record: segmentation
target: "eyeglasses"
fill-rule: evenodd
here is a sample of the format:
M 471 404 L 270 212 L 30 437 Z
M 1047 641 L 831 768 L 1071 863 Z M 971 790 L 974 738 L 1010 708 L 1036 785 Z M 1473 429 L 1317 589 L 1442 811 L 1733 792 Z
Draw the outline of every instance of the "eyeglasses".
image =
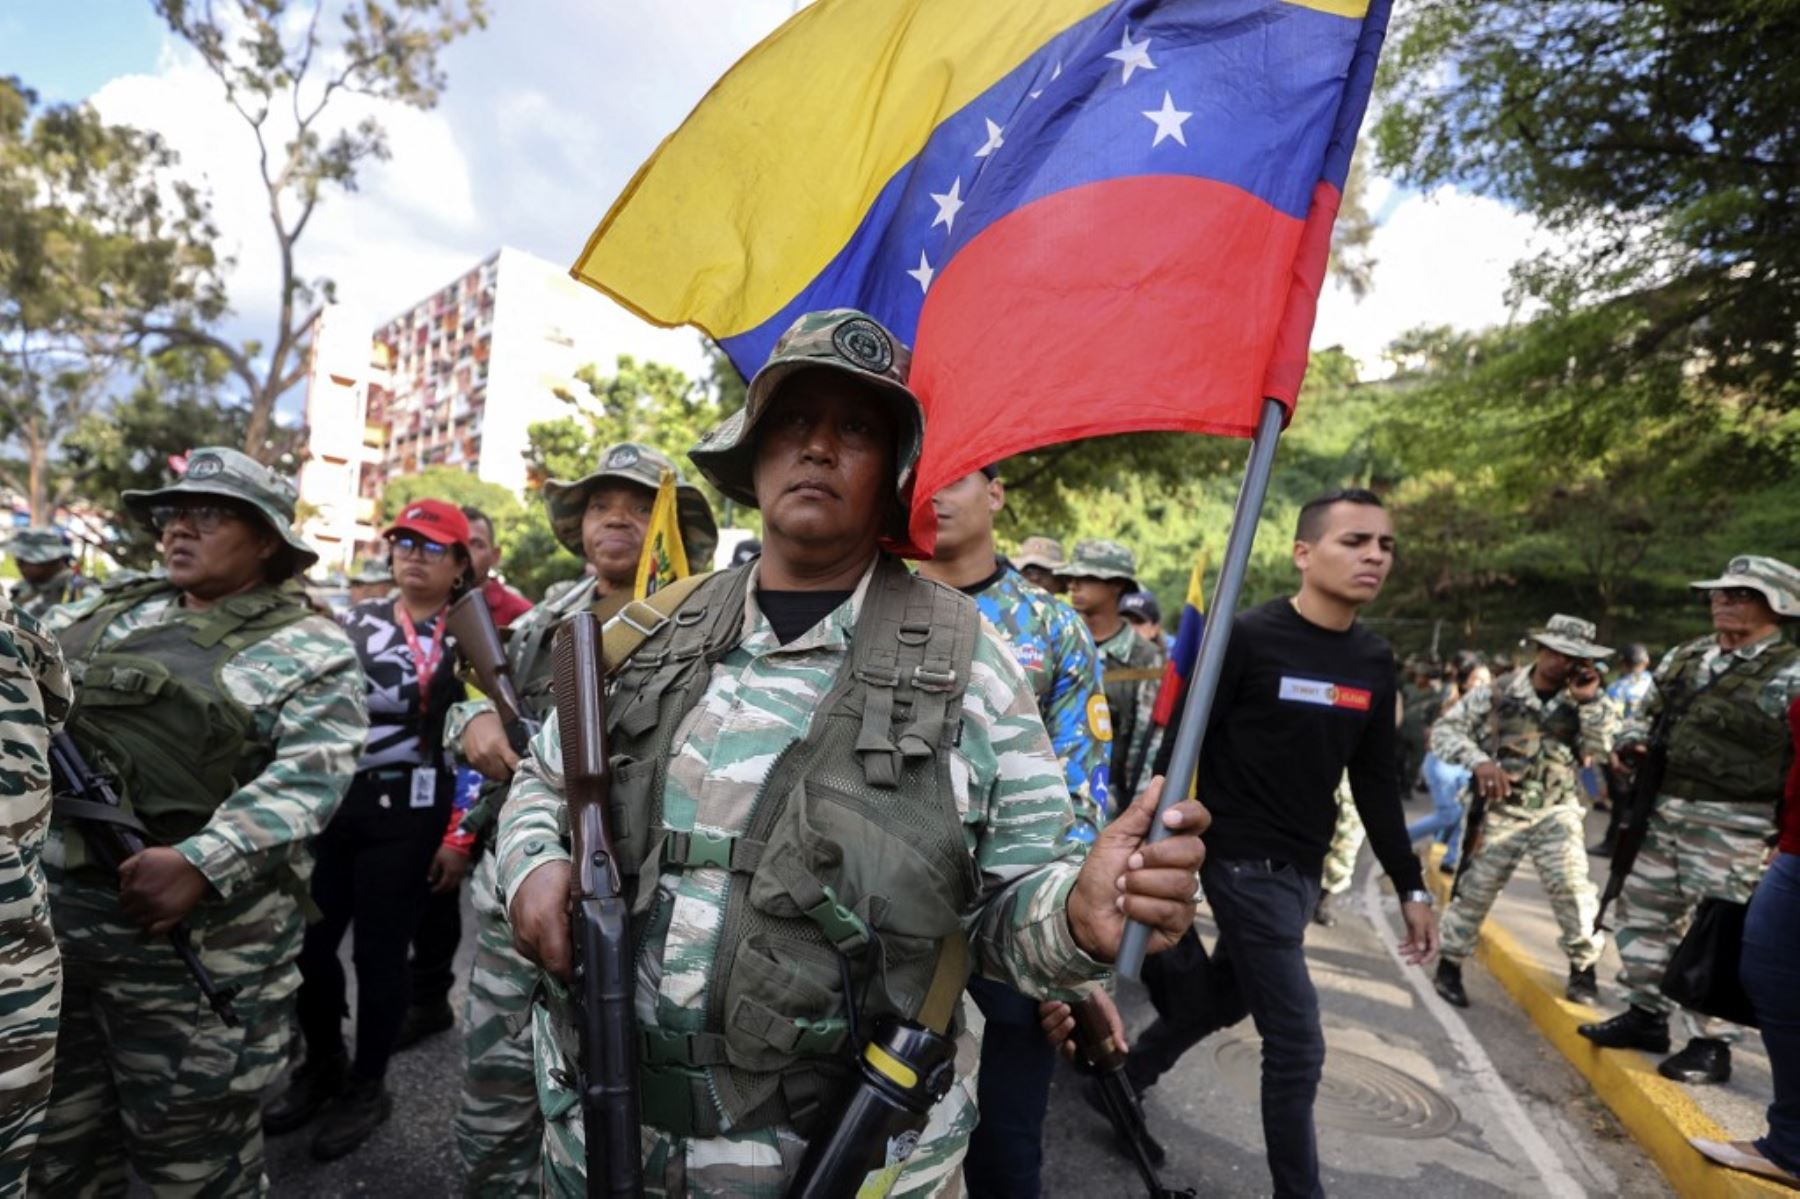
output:
M 1752 603 L 1762 598 L 1762 593 L 1756 589 L 1745 587 L 1726 587 L 1710 589 L 1710 597 L 1714 599 L 1721 599 L 1728 603 L 1739 604 L 1745 604 Z
M 432 561 L 441 560 L 449 551 L 450 547 L 438 542 L 405 534 L 390 539 L 396 556 L 417 556 Z
M 178 520 L 186 520 L 199 535 L 209 535 L 217 532 L 224 523 L 238 518 L 238 512 L 227 506 L 212 504 L 184 505 L 178 504 L 162 504 L 153 506 L 148 510 L 152 526 L 160 534 Z

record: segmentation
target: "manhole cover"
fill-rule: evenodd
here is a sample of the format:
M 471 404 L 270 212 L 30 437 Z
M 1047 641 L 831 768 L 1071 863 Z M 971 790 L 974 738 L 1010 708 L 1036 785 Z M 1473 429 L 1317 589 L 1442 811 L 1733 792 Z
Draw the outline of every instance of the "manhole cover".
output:
M 1412 1076 L 1372 1058 L 1333 1046 L 1328 1051 L 1315 1108 L 1317 1123 L 1356 1133 L 1395 1139 L 1427 1139 L 1445 1136 L 1460 1123 L 1460 1112 L 1450 1100 Z M 1260 1093 L 1261 1041 L 1235 1038 L 1220 1043 L 1214 1055 L 1222 1074 L 1242 1094 L 1254 1100 Z

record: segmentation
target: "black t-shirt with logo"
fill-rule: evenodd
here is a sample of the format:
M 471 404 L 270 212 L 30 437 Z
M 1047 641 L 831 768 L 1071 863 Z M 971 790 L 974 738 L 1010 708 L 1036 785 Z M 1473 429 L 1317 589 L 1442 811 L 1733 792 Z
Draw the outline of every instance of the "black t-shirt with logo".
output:
M 1336 821 L 1335 791 L 1345 769 L 1373 851 L 1398 890 L 1422 889 L 1422 874 L 1406 833 L 1396 754 L 1395 661 L 1388 642 L 1357 624 L 1341 632 L 1307 622 L 1284 597 L 1241 614 L 1234 624 L 1201 757 L 1199 796 L 1214 818 L 1206 839 L 1209 854 L 1221 859 L 1276 859 L 1316 876 L 1321 873 Z
M 442 764 L 441 731 L 449 707 L 464 696 L 464 688 L 456 676 L 455 640 L 450 638 L 441 653 L 431 682 L 431 702 L 422 713 L 417 665 L 396 616 L 397 598 L 382 598 L 355 605 L 339 618 L 357 651 L 365 677 L 370 727 L 358 771 Z M 421 654 L 432 657 L 443 617 L 441 613 L 414 625 Z

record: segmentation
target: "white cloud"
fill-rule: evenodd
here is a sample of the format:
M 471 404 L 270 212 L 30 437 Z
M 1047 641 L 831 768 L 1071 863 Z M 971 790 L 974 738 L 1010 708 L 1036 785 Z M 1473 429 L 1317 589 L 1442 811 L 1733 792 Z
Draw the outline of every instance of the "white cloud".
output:
M 1508 304 L 1509 270 L 1515 263 L 1544 249 L 1548 236 L 1534 220 L 1497 201 L 1448 188 L 1393 199 L 1388 181 L 1371 179 L 1370 206 L 1372 212 L 1391 204 L 1391 210 L 1373 238 L 1371 253 L 1375 260 L 1372 291 L 1359 303 L 1346 290 L 1328 283 L 1321 297 L 1312 343 L 1316 347 L 1340 345 L 1359 361 L 1364 377 L 1381 377 L 1392 371 L 1382 353 L 1393 338 L 1420 325 L 1445 325 L 1472 330 L 1502 324 L 1521 315 Z

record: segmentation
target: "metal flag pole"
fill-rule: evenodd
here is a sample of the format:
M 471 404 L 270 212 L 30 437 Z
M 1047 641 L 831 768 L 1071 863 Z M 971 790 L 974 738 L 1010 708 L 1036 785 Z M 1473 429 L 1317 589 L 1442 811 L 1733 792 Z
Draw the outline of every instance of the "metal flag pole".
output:
M 1161 815 L 1190 792 L 1198 768 L 1201 746 L 1216 694 L 1223 661 L 1270 477 L 1285 410 L 1279 400 L 1265 399 L 1253 439 L 1246 471 L 1237 498 L 1219 579 L 1205 621 L 1193 674 L 1175 735 L 1175 745 L 1148 841 L 1154 843 L 1170 835 Z M 1115 965 L 1118 975 L 1138 981 L 1148 946 L 1150 927 L 1134 920 L 1127 923 Z

